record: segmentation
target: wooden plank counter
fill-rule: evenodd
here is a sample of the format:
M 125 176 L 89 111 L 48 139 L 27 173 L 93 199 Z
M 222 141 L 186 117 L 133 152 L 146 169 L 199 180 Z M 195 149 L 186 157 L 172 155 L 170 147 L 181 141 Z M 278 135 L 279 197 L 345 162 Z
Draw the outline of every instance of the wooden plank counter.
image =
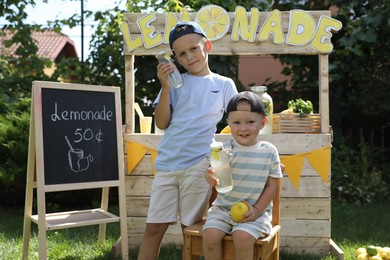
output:
M 331 225 L 331 200 L 330 183 L 325 183 L 321 177 L 312 167 L 309 162 L 305 160 L 298 190 L 296 190 L 287 176 L 282 179 L 281 222 L 281 245 L 283 250 L 293 252 L 327 255 L 330 251 Z M 148 208 L 153 177 L 151 156 L 147 153 L 130 174 L 126 175 L 126 193 L 127 217 L 129 240 L 129 246 L 134 248 L 140 245 L 146 226 L 146 217 Z M 289 155 L 311 151 L 331 144 L 331 134 L 274 134 L 272 135 L 260 135 L 259 139 L 272 142 L 277 148 L 281 155 Z M 162 135 L 152 134 L 148 135 L 142 134 L 127 134 L 124 136 L 125 146 L 127 141 L 137 142 L 151 148 L 156 149 Z M 164 244 L 171 243 L 182 244 L 180 224 L 170 226 L 163 240 Z M 225 141 L 229 139 L 231 135 L 217 135 L 216 140 Z

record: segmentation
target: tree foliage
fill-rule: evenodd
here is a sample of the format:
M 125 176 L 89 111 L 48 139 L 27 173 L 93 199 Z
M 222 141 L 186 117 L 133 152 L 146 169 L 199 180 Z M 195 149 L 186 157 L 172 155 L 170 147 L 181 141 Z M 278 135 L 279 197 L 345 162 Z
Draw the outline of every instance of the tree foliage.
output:
M 25 10 L 28 5 L 35 5 L 34 0 L 4 0 L 0 5 L 0 16 L 9 21 L 2 29 L 13 31 L 14 37 L 5 45 L 22 42 L 17 51 L 17 58 L 5 55 L 0 56 L 0 126 L 2 138 L 0 144 L 0 189 L 7 188 L 9 192 L 17 186 L 9 185 L 10 180 L 19 181 L 25 178 L 27 156 L 28 116 L 28 104 L 33 80 L 45 80 L 56 81 L 60 77 L 70 82 L 100 85 L 120 86 L 124 94 L 125 84 L 125 74 L 122 36 L 118 26 L 122 19 L 124 12 L 166 11 L 181 12 L 183 8 L 195 11 L 207 4 L 214 4 L 224 7 L 228 12 L 233 12 L 237 6 L 243 6 L 249 11 L 253 6 L 262 11 L 269 11 L 275 9 L 286 11 L 294 9 L 311 10 L 323 10 L 332 9 L 334 17 L 343 23 L 343 28 L 332 37 L 334 51 L 329 55 L 330 83 L 330 117 L 335 134 L 335 141 L 346 134 L 344 129 L 381 126 L 388 130 L 390 103 L 389 81 L 390 71 L 388 58 L 390 39 L 390 6 L 386 0 L 359 1 L 333 0 L 320 1 L 268 0 L 218 0 L 214 1 L 206 0 L 145 0 L 126 1 L 126 10 L 121 10 L 117 5 L 108 10 L 94 13 L 86 11 L 83 15 L 97 22 L 96 30 L 90 42 L 90 54 L 83 63 L 76 59 L 65 59 L 56 65 L 57 69 L 51 77 L 46 76 L 43 70 L 45 66 L 51 66 L 50 61 L 39 59 L 36 54 L 38 49 L 31 37 L 31 32 L 47 29 L 41 25 L 32 26 L 24 22 L 27 16 Z M 277 56 L 286 66 L 282 72 L 291 77 L 292 89 L 287 89 L 288 82 L 267 82 L 271 95 L 279 97 L 275 101 L 285 105 L 290 100 L 300 98 L 313 101 L 314 108 L 318 107 L 318 58 L 314 56 L 288 55 Z M 137 102 L 141 104 L 146 115 L 152 115 L 153 109 L 150 101 L 154 100 L 160 88 L 156 75 L 157 60 L 152 56 L 137 56 L 135 60 L 135 97 Z M 210 56 L 210 66 L 213 71 L 233 78 L 241 91 L 243 88 L 238 79 L 238 56 Z M 66 19 L 48 22 L 49 28 L 58 31 L 65 26 L 73 27 L 81 23 L 81 16 L 76 14 Z M 125 103 L 125 95 L 121 99 Z M 25 190 L 19 190 L 20 195 Z
M 390 93 L 388 90 L 390 86 L 390 63 L 387 55 L 390 49 L 390 5 L 388 1 L 375 1 L 360 2 L 362 1 L 335 1 L 339 4 L 348 6 L 348 8 L 341 9 L 336 18 L 342 21 L 344 26 L 342 31 L 338 38 L 335 54 L 336 59 L 333 64 L 333 69 L 332 74 L 334 74 L 332 85 L 332 92 L 334 99 L 343 100 L 340 104 L 334 104 L 340 114 L 339 123 L 342 128 L 349 125 L 355 126 L 364 125 L 376 126 L 374 125 L 384 125 L 390 128 L 390 122 L 388 119 L 390 115 L 390 105 L 388 101 L 390 98 Z M 350 116 L 351 114 L 356 116 L 355 118 Z M 355 119 L 357 116 L 359 120 Z
M 324 10 L 329 9 L 333 10 L 333 17 L 343 23 L 343 28 L 332 37 L 332 42 L 334 46 L 334 50 L 329 56 L 330 92 L 330 106 L 331 124 L 336 132 L 343 136 L 343 129 L 354 129 L 382 127 L 385 129 L 389 128 L 390 105 L 387 101 L 390 97 L 389 87 L 390 65 L 386 54 L 390 49 L 390 36 L 389 17 L 390 5 L 384 1 L 353 1 L 336 0 L 332 1 L 311 1 L 286 4 L 290 1 L 276 1 L 274 7 L 284 11 L 295 8 L 306 10 Z M 318 61 L 316 57 L 290 56 L 280 55 L 280 59 L 286 66 L 283 73 L 292 77 L 292 90 L 283 97 L 289 99 L 305 96 L 318 106 Z M 286 84 L 276 83 L 277 89 L 282 92 L 285 88 Z

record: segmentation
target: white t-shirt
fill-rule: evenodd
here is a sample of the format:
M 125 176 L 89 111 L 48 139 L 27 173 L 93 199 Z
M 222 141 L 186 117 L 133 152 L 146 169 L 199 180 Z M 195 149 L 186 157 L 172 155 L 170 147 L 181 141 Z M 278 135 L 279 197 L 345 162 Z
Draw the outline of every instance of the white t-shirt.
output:
M 233 96 L 238 93 L 236 87 L 232 79 L 214 73 L 206 76 L 193 76 L 186 73 L 181 75 L 183 75 L 184 81 L 184 85 L 176 89 L 171 87 L 170 91 L 171 104 L 173 108 L 173 112 L 170 124 L 164 131 L 164 135 L 158 147 L 158 155 L 155 162 L 155 167 L 157 170 L 168 171 L 180 170 L 191 166 L 197 163 L 203 158 L 208 155 L 210 151 L 209 147 L 215 134 L 217 124 L 222 118 L 228 103 Z M 161 90 L 154 103 L 157 104 L 160 99 Z

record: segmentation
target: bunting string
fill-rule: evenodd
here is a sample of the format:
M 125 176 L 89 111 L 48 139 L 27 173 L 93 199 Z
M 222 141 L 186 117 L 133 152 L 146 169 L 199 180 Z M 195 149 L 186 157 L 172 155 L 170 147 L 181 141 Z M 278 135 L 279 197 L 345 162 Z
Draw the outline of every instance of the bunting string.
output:
M 314 169 L 321 177 L 325 183 L 329 183 L 329 174 L 330 170 L 331 146 L 328 146 L 317 149 L 308 152 L 291 155 L 285 156 L 280 156 L 281 161 L 285 166 L 285 172 L 295 188 L 295 189 L 299 190 L 299 184 L 303 166 L 305 157 L 307 160 Z
M 324 147 L 307 152 L 284 156 L 280 156 L 281 161 L 285 166 L 285 172 L 294 187 L 298 190 L 302 172 L 303 165 L 305 160 L 306 159 L 317 173 L 321 176 L 322 180 L 326 183 L 330 182 L 329 181 L 330 162 L 331 156 L 331 146 Z M 126 141 L 127 157 L 127 174 L 130 174 L 138 164 L 144 157 L 148 152 L 151 154 L 152 164 L 152 169 L 154 176 L 156 173 L 154 164 L 157 154 L 157 150 L 153 148 L 137 143 L 138 142 Z

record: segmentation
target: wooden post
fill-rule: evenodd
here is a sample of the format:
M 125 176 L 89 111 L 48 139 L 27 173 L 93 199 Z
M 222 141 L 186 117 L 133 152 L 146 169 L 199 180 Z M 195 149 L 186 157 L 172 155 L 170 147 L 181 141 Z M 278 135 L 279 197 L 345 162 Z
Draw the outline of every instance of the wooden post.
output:
M 102 190 L 101 204 L 101 208 L 106 211 L 108 210 L 108 204 L 109 192 L 109 188 L 107 187 L 103 187 Z M 106 223 L 103 223 L 99 225 L 99 231 L 98 240 L 99 244 L 103 244 L 105 240 L 106 230 Z
M 35 137 L 34 139 L 35 131 L 35 124 L 34 119 L 32 116 L 30 119 L 29 142 L 30 145 L 28 151 L 28 158 L 26 187 L 25 202 L 24 216 L 23 237 L 23 253 L 22 258 L 23 260 L 28 259 L 29 244 L 30 236 L 31 224 L 31 220 L 33 200 L 33 192 L 35 180 L 34 181 L 35 175 Z M 33 109 L 33 103 L 31 103 L 31 112 Z
M 330 129 L 329 116 L 329 82 L 328 59 L 328 55 L 324 55 L 320 54 L 319 56 L 318 54 L 319 60 L 319 113 L 321 116 L 321 133 L 329 133 Z
M 125 123 L 126 121 L 125 132 L 126 134 L 135 132 L 135 122 L 134 124 L 135 118 L 134 108 L 135 96 L 135 85 L 134 66 L 135 58 L 134 60 L 134 55 L 126 55 L 125 58 L 125 94 L 126 101 L 125 99 L 126 108 L 125 111 L 126 116 Z

